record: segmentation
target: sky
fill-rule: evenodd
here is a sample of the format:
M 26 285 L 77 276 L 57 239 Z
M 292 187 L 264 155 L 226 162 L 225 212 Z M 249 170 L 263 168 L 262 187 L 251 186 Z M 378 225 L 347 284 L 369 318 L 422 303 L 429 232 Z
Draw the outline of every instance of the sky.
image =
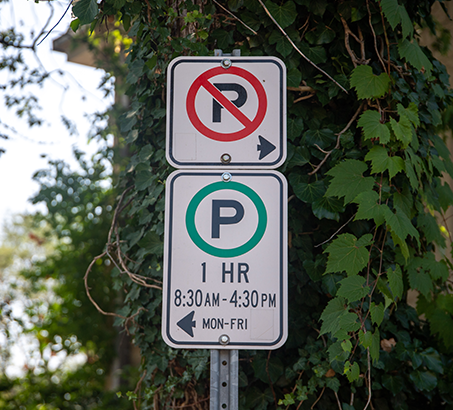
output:
M 0 227 L 13 214 L 43 209 L 32 205 L 28 200 L 38 190 L 38 184 L 31 179 L 36 170 L 47 168 L 48 160 L 64 160 L 76 168 L 76 163 L 72 154 L 74 147 L 89 154 L 95 153 L 99 146 L 95 141 L 86 142 L 90 127 L 90 122 L 86 114 L 104 110 L 113 100 L 103 98 L 103 94 L 97 89 L 104 72 L 93 68 L 68 62 L 65 54 L 52 51 L 52 41 L 67 31 L 71 20 L 71 14 L 69 10 L 63 19 L 47 38 L 37 48 L 37 57 L 30 51 L 24 53 L 25 60 L 30 67 L 43 67 L 52 73 L 51 80 L 42 88 L 26 88 L 26 93 L 36 93 L 43 108 L 39 113 L 40 117 L 45 119 L 45 125 L 29 128 L 26 120 L 17 118 L 12 110 L 7 108 L 4 103 L 4 92 L 0 92 L 0 122 L 14 128 L 18 132 L 10 134 L 10 140 L 0 139 L 0 148 L 5 149 L 6 153 L 0 155 Z M 29 35 L 32 30 L 35 37 L 50 17 L 50 3 L 46 2 L 36 3 L 30 0 L 13 0 L 8 3 L 1 3 L 0 24 L 1 30 L 13 26 L 22 32 L 26 38 L 25 44 L 31 44 L 33 38 Z M 54 7 L 54 12 L 50 19 L 49 29 L 57 24 L 69 4 L 70 0 L 55 0 L 51 3 Z M 77 124 L 78 135 L 71 135 L 61 121 L 61 115 L 68 117 Z M 0 72 L 0 84 L 7 83 L 10 76 Z M 5 127 L 0 124 L 0 134 L 7 133 Z M 59 69 L 65 74 L 60 76 Z
M 94 154 L 101 146 L 93 140 L 89 144 L 87 140 L 91 124 L 86 115 L 99 111 L 103 111 L 113 102 L 113 98 L 105 98 L 97 88 L 104 74 L 101 70 L 68 62 L 65 54 L 52 51 L 52 41 L 67 32 L 71 18 L 70 11 L 50 34 L 38 47 L 36 55 L 30 51 L 22 53 L 29 68 L 42 68 L 52 73 L 50 81 L 46 82 L 44 87 L 24 87 L 25 94 L 33 93 L 39 98 L 42 110 L 37 113 L 45 120 L 43 126 L 29 128 L 26 120 L 17 117 L 13 110 L 7 108 L 4 101 L 5 94 L 21 95 L 12 89 L 0 90 L 0 135 L 7 134 L 11 137 L 7 140 L 0 138 L 0 147 L 7 152 L 0 155 L 0 241 L 1 239 L 1 227 L 15 214 L 27 212 L 31 213 L 37 210 L 45 211 L 44 207 L 32 205 L 29 199 L 38 191 L 38 184 L 31 179 L 35 171 L 48 168 L 48 160 L 65 160 L 74 170 L 78 167 L 72 153 L 74 148 L 85 152 L 89 155 Z M 25 44 L 29 45 L 49 20 L 49 28 L 56 26 L 71 0 L 55 0 L 50 4 L 46 0 L 36 3 L 32 0 L 11 0 L 7 3 L 0 2 L 0 32 L 13 26 L 25 36 Z M 21 335 L 21 329 L 10 328 L 16 342 L 11 351 L 14 365 L 7 368 L 7 374 L 11 377 L 20 376 L 25 363 L 34 364 L 37 340 Z M 51 355 L 49 347 L 44 355 L 49 360 L 49 368 L 55 368 L 63 363 L 76 365 L 82 363 L 85 359 L 82 354 L 66 359 L 63 350 L 56 355 Z M 71 135 L 60 119 L 64 115 L 76 124 L 78 131 L 76 135 Z M 20 317 L 23 306 L 20 300 L 11 305 L 16 317 Z M 15 76 L 6 74 L 4 69 L 0 74 L 0 84 L 6 84 Z M 0 59 L 6 54 L 0 46 Z M 0 333 L 0 345 L 6 342 L 2 338 Z M 55 7 L 51 17 L 51 5 Z

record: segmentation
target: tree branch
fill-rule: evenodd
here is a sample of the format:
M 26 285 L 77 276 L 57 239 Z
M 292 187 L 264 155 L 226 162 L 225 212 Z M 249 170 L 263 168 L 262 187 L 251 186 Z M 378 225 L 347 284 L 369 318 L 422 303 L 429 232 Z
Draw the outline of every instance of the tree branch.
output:
M 305 60 L 322 73 L 327 77 L 347 94 L 348 94 L 348 91 L 335 80 L 327 73 L 310 60 L 305 54 L 303 54 L 301 50 L 297 47 L 284 30 L 275 19 L 269 11 L 265 5 L 262 0 L 258 0 L 261 5 L 265 11 L 274 23 L 280 30 L 293 47 Z

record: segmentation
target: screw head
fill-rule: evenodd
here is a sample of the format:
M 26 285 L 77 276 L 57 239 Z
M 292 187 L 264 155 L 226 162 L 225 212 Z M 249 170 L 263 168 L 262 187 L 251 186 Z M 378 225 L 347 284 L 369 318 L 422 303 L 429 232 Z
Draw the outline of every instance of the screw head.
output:
M 227 345 L 230 341 L 230 339 L 228 335 L 221 335 L 219 339 L 219 343 L 223 345 Z
M 220 158 L 222 163 L 224 164 L 228 164 L 230 163 L 232 159 L 230 154 L 226 153 L 222 154 Z
M 221 66 L 225 69 L 227 69 L 231 67 L 232 63 L 230 59 L 223 59 L 221 62 Z
M 221 177 L 224 182 L 228 182 L 232 179 L 232 175 L 228 172 L 224 172 Z

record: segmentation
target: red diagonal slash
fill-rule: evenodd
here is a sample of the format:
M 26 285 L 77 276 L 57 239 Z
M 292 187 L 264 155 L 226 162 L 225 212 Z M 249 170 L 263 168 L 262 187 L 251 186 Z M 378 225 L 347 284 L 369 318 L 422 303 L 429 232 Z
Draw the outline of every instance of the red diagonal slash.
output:
M 203 77 L 199 79 L 201 80 L 201 84 L 213 97 L 215 99 L 227 110 L 245 127 L 251 126 L 251 120 L 247 117 L 227 98 L 212 84 L 205 78 Z
M 251 73 L 246 70 L 239 67 L 231 67 L 227 70 L 221 67 L 214 67 L 204 72 L 196 78 L 188 90 L 186 100 L 186 108 L 188 117 L 193 126 L 203 135 L 216 141 L 227 142 L 237 141 L 250 135 L 261 125 L 265 116 L 267 109 L 267 98 L 265 90 L 260 81 Z M 258 101 L 258 108 L 254 118 L 251 120 L 243 113 L 209 81 L 211 78 L 225 74 L 240 77 L 249 83 L 253 88 L 256 93 Z M 195 106 L 195 99 L 202 86 L 210 95 L 239 121 L 245 127 L 241 130 L 228 133 L 218 132 L 205 125 L 200 119 Z

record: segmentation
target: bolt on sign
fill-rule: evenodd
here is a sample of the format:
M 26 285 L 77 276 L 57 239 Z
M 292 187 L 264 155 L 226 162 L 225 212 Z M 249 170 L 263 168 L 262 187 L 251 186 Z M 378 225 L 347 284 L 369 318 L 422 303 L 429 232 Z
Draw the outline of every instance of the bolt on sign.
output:
M 178 57 L 170 63 L 167 73 L 167 143 L 166 152 L 168 163 L 177 168 L 232 168 L 273 169 L 283 164 L 286 158 L 286 67 L 282 61 L 274 57 Z
M 167 345 L 178 348 L 275 349 L 283 345 L 287 336 L 287 183 L 283 175 L 276 171 L 235 170 L 230 173 L 217 170 L 179 170 L 171 174 L 166 183 L 166 204 L 164 264 L 163 314 L 162 333 Z

